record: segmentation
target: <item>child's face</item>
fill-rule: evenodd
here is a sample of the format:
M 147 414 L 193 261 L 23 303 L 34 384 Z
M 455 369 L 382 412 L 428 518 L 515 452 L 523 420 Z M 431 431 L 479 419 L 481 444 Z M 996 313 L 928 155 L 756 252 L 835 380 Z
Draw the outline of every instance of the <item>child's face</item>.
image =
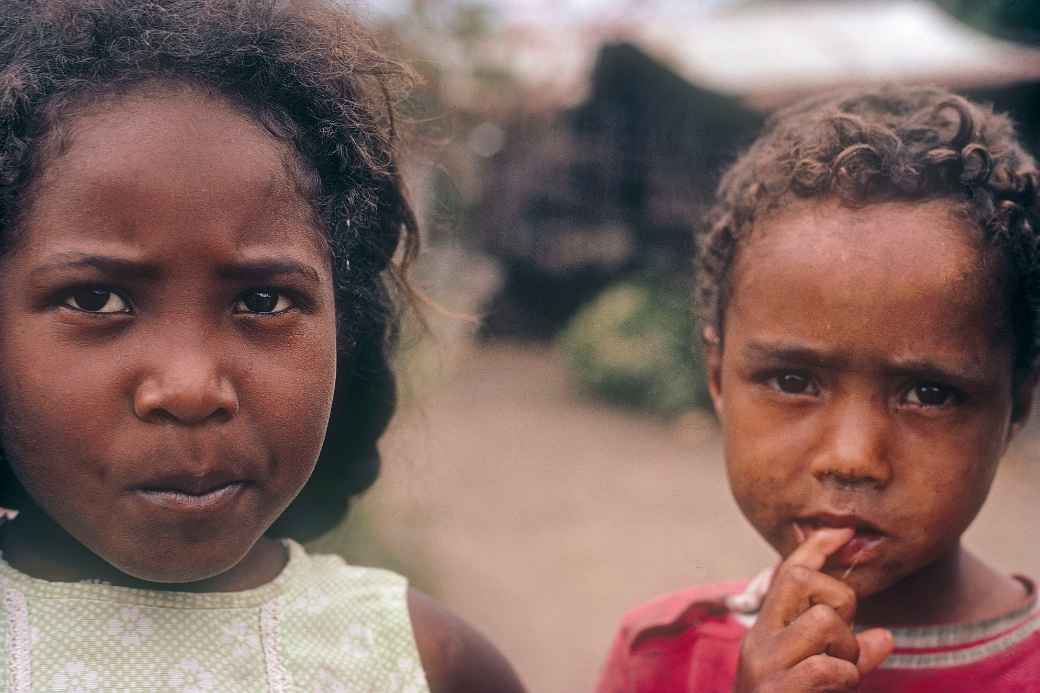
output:
M 3 447 L 34 501 L 75 539 L 128 575 L 158 582 L 190 582 L 225 572 L 244 558 L 309 477 L 322 444 L 334 389 L 336 354 L 335 313 L 330 264 L 309 208 L 287 171 L 285 147 L 226 103 L 191 91 L 173 89 L 105 101 L 99 108 L 72 117 L 68 148 L 50 161 L 21 230 L 21 240 L 0 265 L 0 387 Z
M 721 346 L 708 350 L 711 388 L 724 431 L 728 472 L 735 499 L 752 524 L 784 557 L 806 536 L 820 526 L 856 526 L 858 535 L 828 563 L 828 572 L 840 576 L 852 568 L 847 580 L 862 597 L 878 592 L 954 548 L 986 498 L 999 459 L 1029 407 L 1030 387 L 1013 383 L 1013 343 L 1005 322 L 999 283 L 990 278 L 1001 269 L 995 258 L 983 257 L 944 203 L 875 205 L 856 210 L 828 201 L 799 206 L 759 225 L 737 256 Z

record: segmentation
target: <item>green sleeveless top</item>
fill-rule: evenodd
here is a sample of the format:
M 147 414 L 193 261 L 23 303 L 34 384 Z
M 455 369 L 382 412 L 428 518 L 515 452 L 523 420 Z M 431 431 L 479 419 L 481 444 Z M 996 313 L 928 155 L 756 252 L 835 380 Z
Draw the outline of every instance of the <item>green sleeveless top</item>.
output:
M 299 545 L 288 540 L 289 562 L 280 575 L 269 584 L 244 592 L 208 594 L 140 590 L 93 583 L 57 583 L 34 579 L 13 569 L 0 558 L 0 693 L 28 693 L 32 691 L 97 692 L 270 693 L 428 693 L 407 607 L 407 584 L 405 578 L 383 570 L 350 566 L 334 556 L 308 556 Z

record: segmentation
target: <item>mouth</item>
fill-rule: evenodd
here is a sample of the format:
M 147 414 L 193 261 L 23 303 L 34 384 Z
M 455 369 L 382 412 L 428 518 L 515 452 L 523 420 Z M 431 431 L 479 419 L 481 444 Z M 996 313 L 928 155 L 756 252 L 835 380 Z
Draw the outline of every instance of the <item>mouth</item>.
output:
M 799 545 L 814 533 L 826 528 L 851 528 L 855 530 L 853 537 L 843 546 L 829 557 L 828 566 L 850 569 L 868 562 L 880 554 L 889 536 L 873 523 L 854 515 L 822 513 L 798 518 L 794 523 L 794 534 Z
M 200 476 L 176 475 L 154 480 L 133 489 L 134 493 L 140 498 L 150 504 L 164 509 L 185 512 L 214 511 L 225 509 L 239 497 L 252 484 L 244 479 L 230 478 L 225 474 L 216 473 Z

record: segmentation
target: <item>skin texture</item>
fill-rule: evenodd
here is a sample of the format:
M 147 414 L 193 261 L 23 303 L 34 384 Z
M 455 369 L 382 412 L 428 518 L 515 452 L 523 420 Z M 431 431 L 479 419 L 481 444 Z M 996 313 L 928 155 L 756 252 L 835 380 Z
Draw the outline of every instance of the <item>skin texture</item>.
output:
M 155 583 L 193 583 L 193 589 L 242 589 L 270 580 L 285 561 L 277 544 L 259 538 L 297 493 L 310 474 L 322 444 L 335 381 L 335 316 L 330 265 L 308 207 L 288 175 L 285 147 L 224 102 L 185 89 L 123 97 L 72 117 L 64 152 L 49 162 L 21 229 L 19 242 L 3 261 L 0 276 L 0 313 L 9 328 L 0 338 L 3 441 L 16 473 L 35 501 L 7 549 L 13 563 L 50 579 L 101 577 L 123 584 L 128 577 Z M 142 497 L 141 487 L 168 486 L 161 478 L 175 472 L 190 478 L 222 473 L 247 482 L 227 511 L 190 514 L 161 509 Z M 276 310 L 266 315 L 251 311 L 245 302 L 267 287 L 278 287 Z M 89 288 L 110 292 L 101 313 L 79 309 Z M 32 538 L 34 549 L 24 552 L 16 537 Z
M 1024 602 L 1024 589 L 1013 580 L 994 572 L 961 548 L 960 537 L 981 508 L 1006 445 L 1028 415 L 1035 376 L 1013 373 L 1013 339 L 1004 319 L 998 264 L 982 251 L 946 203 L 886 203 L 855 209 L 827 200 L 797 205 L 757 226 L 735 260 L 722 338 L 707 332 L 710 389 L 723 426 L 728 473 L 734 497 L 751 524 L 786 559 L 805 541 L 803 518 L 824 515 L 872 524 L 883 539 L 861 560 L 835 560 L 843 544 L 825 547 L 825 560 L 817 567 L 780 571 L 775 589 L 798 615 L 816 603 L 806 595 L 822 590 L 852 601 L 817 624 L 822 630 L 841 622 L 895 626 L 969 621 L 1002 614 Z M 819 638 L 798 639 L 796 662 L 826 650 Z M 855 663 L 857 654 L 845 633 L 844 660 Z
M 870 629 L 855 635 L 852 628 L 856 605 L 855 594 L 850 587 L 820 571 L 832 553 L 846 543 L 853 534 L 853 529 L 825 529 L 814 534 L 796 548 L 778 569 L 755 624 L 742 643 L 740 664 L 734 689 L 739 693 L 747 691 L 818 691 L 855 690 L 862 677 L 878 666 L 892 652 L 893 642 L 890 633 L 883 629 Z
M 416 590 L 410 590 L 408 600 L 416 640 L 427 680 L 433 693 L 523 693 L 524 687 L 506 659 L 477 631 L 426 595 Z
M 62 153 L 48 163 L 14 249 L 0 263 L 0 314 L 8 328 L 0 332 L 0 393 L 4 450 L 32 498 L 10 529 L 0 534 L 5 559 L 25 574 L 56 581 L 98 579 L 125 586 L 193 591 L 237 591 L 273 580 L 287 560 L 280 544 L 261 536 L 307 481 L 320 451 L 332 403 L 336 374 L 336 324 L 331 265 L 322 237 L 290 171 L 291 151 L 221 98 L 174 84 L 160 84 L 97 104 L 68 118 Z M 408 604 L 428 682 L 435 693 L 493 690 L 511 693 L 524 690 L 504 658 L 481 635 L 424 595 L 411 591 Z M 230 502 L 211 512 L 159 506 L 140 489 L 210 479 L 216 474 L 246 481 Z

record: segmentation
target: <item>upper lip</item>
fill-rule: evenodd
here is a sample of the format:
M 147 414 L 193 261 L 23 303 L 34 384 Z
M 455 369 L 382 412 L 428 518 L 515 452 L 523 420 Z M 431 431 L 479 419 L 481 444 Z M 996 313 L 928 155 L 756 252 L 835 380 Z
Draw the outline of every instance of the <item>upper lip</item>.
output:
M 242 475 L 226 469 L 215 469 L 201 472 L 189 472 L 181 471 L 171 472 L 153 477 L 142 483 L 135 486 L 135 490 L 158 492 L 172 492 L 198 496 L 207 494 L 234 483 L 247 481 Z
M 826 527 L 841 528 L 852 528 L 858 531 L 867 531 L 880 534 L 886 534 L 876 524 L 857 515 L 831 512 L 817 512 L 798 517 L 797 522 L 805 524 L 813 524 Z

